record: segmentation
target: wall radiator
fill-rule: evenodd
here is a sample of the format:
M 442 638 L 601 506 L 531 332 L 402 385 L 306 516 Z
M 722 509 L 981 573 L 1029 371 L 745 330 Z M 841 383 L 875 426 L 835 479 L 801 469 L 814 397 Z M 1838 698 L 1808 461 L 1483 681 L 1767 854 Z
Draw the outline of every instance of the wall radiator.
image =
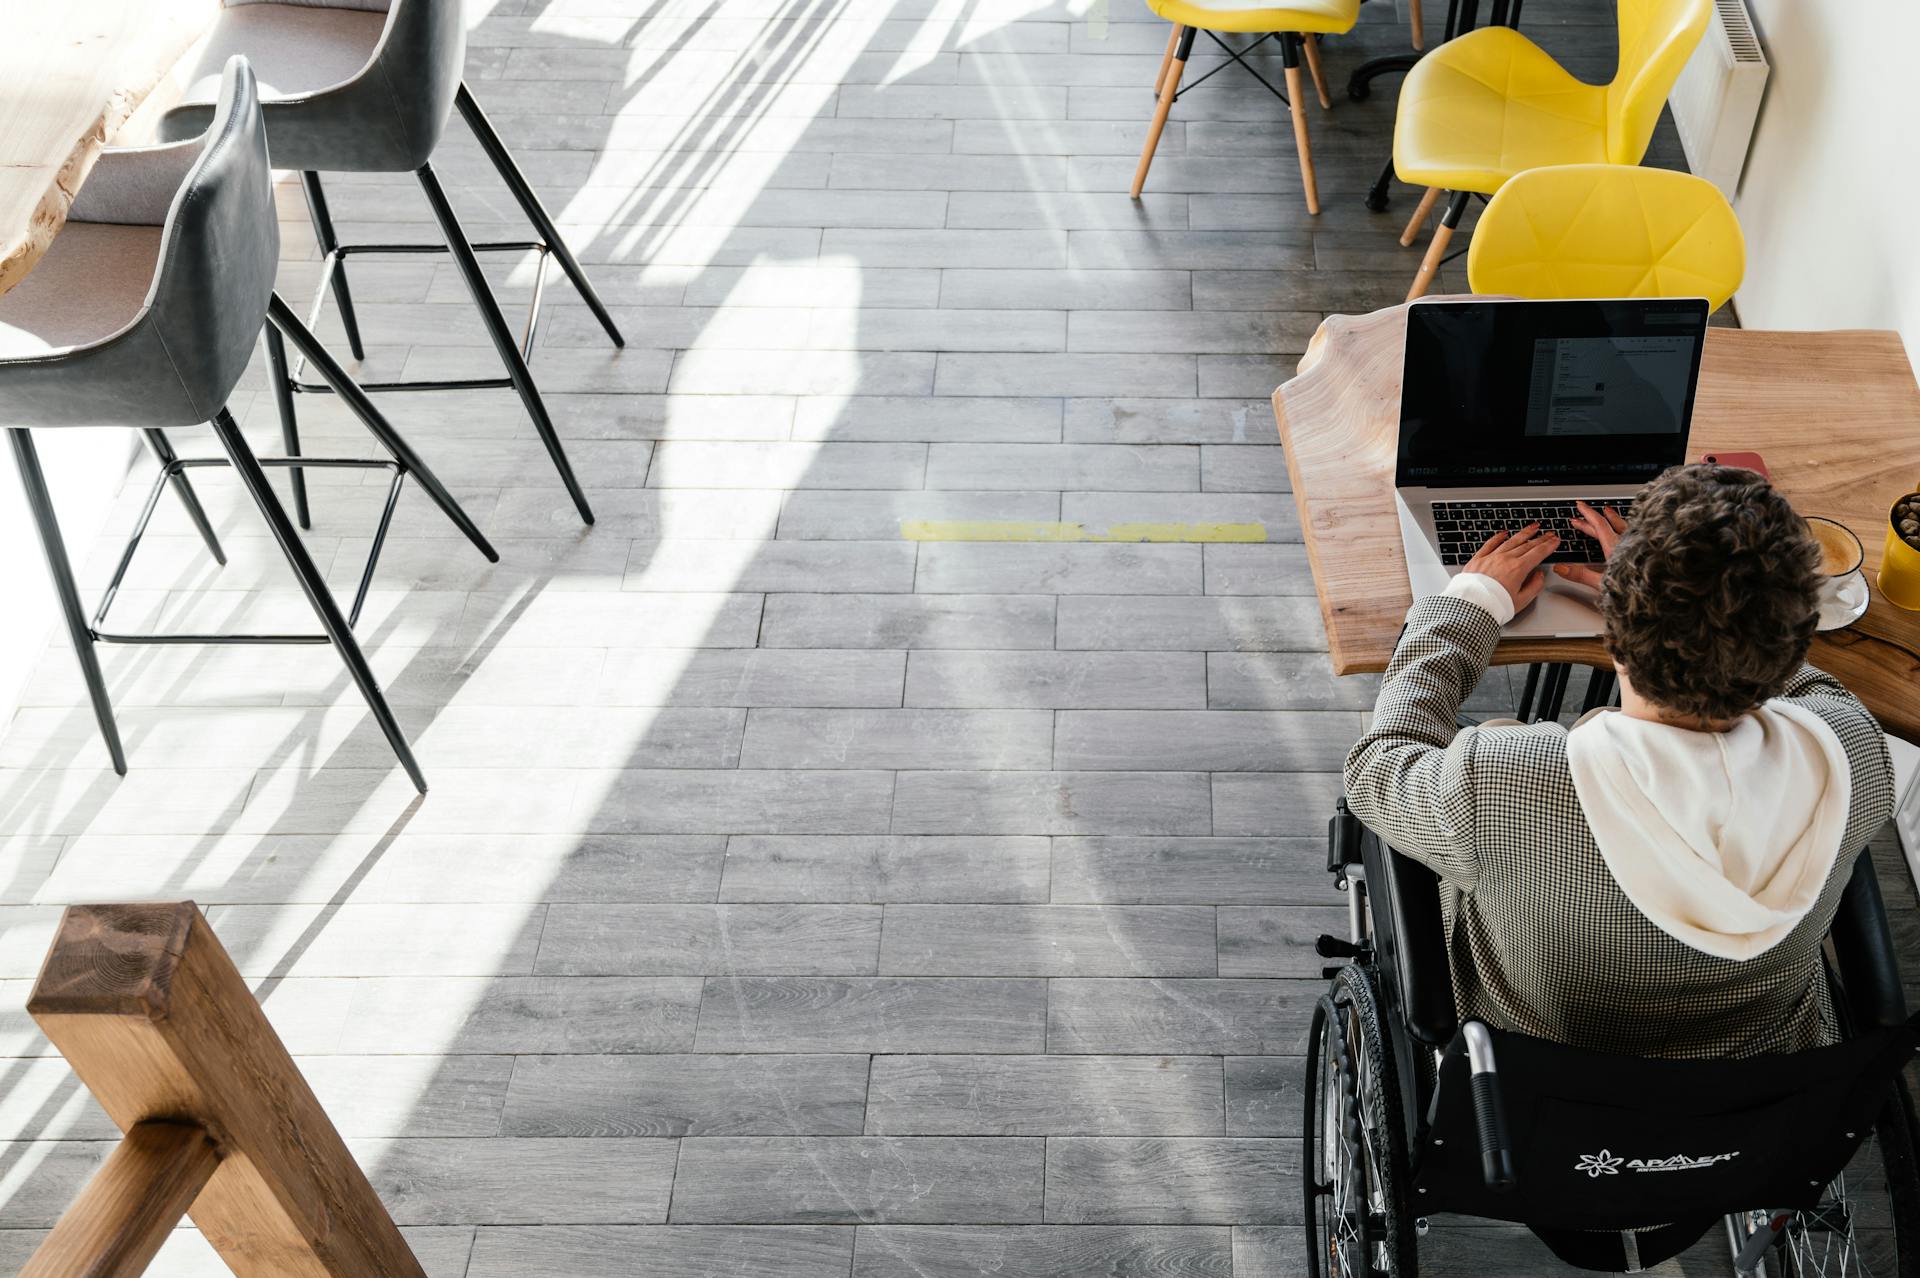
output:
M 1669 102 L 1690 170 L 1714 183 L 1730 200 L 1736 191 L 1769 72 L 1767 60 L 1743 0 L 1715 0 L 1709 26 L 1674 87 Z

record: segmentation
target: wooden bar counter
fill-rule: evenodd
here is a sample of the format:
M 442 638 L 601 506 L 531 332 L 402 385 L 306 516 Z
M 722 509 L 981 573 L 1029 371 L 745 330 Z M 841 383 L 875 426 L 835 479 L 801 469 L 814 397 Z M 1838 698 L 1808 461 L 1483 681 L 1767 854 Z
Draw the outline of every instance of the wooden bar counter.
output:
M 215 0 L 18 0 L 10 6 L 5 41 L 0 43 L 0 294 L 27 275 L 64 223 L 67 211 L 99 152 L 209 24 L 216 10 Z

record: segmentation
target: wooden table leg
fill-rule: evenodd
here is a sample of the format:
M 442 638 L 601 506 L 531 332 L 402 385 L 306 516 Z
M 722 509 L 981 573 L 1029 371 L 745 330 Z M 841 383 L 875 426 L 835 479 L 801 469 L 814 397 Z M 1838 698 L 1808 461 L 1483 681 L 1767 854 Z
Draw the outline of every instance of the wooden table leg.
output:
M 265 1017 L 256 998 L 198 909 L 191 902 L 73 905 L 65 911 L 27 1009 L 107 1114 L 129 1135 L 154 1118 L 200 1127 L 215 1138 L 221 1158 L 191 1201 L 190 1215 L 208 1242 L 239 1278 L 424 1278 L 423 1271 L 383 1204 Z M 205 1164 L 190 1136 L 164 1147 L 195 1172 Z

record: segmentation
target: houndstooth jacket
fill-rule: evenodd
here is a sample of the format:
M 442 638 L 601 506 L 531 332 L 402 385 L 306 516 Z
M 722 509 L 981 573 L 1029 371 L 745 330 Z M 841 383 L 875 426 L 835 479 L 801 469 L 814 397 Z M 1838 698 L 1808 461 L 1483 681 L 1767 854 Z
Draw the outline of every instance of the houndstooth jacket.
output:
M 1597 1050 L 1656 1057 L 1746 1056 L 1831 1042 L 1837 1035 L 1820 949 L 1859 851 L 1890 817 L 1893 805 L 1893 769 L 1881 730 L 1868 711 L 1833 678 L 1804 665 L 1783 693 L 1831 725 L 1852 763 L 1852 802 L 1840 855 L 1815 908 L 1780 944 L 1743 963 L 1696 951 L 1658 929 L 1626 897 L 1605 866 L 1578 802 L 1566 757 L 1567 732 L 1557 724 L 1456 728 L 1456 712 L 1482 676 L 1500 635 L 1500 626 L 1482 607 L 1443 595 L 1416 604 L 1385 677 L 1370 728 L 1346 759 L 1344 778 L 1350 808 L 1392 846 L 1430 866 L 1440 877 L 1458 1012 L 1521 1032 Z

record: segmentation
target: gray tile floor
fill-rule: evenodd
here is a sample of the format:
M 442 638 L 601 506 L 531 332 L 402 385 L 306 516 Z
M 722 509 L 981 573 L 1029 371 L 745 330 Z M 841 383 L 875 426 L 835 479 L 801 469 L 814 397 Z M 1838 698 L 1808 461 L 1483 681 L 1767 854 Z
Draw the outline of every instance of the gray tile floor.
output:
M 108 773 L 66 651 L 49 650 L 0 751 L 0 1256 L 17 1264 L 103 1155 L 112 1130 L 19 1011 L 62 901 L 190 896 L 204 905 L 435 1276 L 1297 1275 L 1297 1057 L 1319 967 L 1309 944 L 1339 913 L 1319 864 L 1337 764 L 1371 698 L 1368 681 L 1332 679 L 1268 403 L 1323 314 L 1397 301 L 1418 257 L 1394 243 L 1412 194 L 1375 216 L 1359 200 L 1388 147 L 1393 90 L 1311 114 L 1325 213 L 1305 216 L 1284 109 L 1236 71 L 1179 103 L 1142 205 L 1125 198 L 1165 29 L 1134 0 L 528 0 L 474 5 L 471 79 L 611 301 L 632 343 L 615 355 L 564 284 L 553 291 L 536 369 L 601 518 L 582 530 L 510 394 L 394 398 L 388 407 L 501 547 L 489 568 L 411 493 L 361 630 L 435 786 L 417 802 L 325 649 L 107 651 L 133 771 Z M 230 480 L 207 478 L 233 563 L 216 573 L 169 502 L 121 603 L 124 619 L 174 625 L 301 618 L 303 606 Z M 489 369 L 491 356 L 448 265 L 403 259 L 353 266 L 372 375 Z M 382 491 L 349 472 L 315 474 L 313 552 L 344 588 L 364 555 Z M 1059 522 L 1102 532 L 1127 524 L 1256 526 L 1253 543 L 954 541 L 957 525 Z M 330 189 L 347 238 L 432 238 L 426 208 L 408 182 L 341 176 Z M 1611 70 L 1610 4 L 1533 0 L 1528 29 L 1590 79 Z M 522 236 L 511 206 L 457 126 L 439 161 L 476 239 Z M 1546 1254 L 1509 1230 L 1438 1233 L 1427 1253 L 1436 1272 L 1546 1273 Z M 1355 35 L 1326 42 L 1330 75 L 1406 43 L 1390 5 L 1376 1 Z M 312 248 L 296 186 L 282 189 L 289 291 L 310 293 Z M 301 402 L 313 448 L 364 444 L 334 404 Z M 273 405 L 255 374 L 235 405 L 265 449 Z M 183 1232 L 156 1272 L 216 1272 L 198 1237 Z M 83 556 L 90 585 L 111 568 L 110 538 Z M 500 262 L 495 279 L 522 298 L 527 264 Z M 113 520 L 124 531 L 145 485 L 140 476 Z

